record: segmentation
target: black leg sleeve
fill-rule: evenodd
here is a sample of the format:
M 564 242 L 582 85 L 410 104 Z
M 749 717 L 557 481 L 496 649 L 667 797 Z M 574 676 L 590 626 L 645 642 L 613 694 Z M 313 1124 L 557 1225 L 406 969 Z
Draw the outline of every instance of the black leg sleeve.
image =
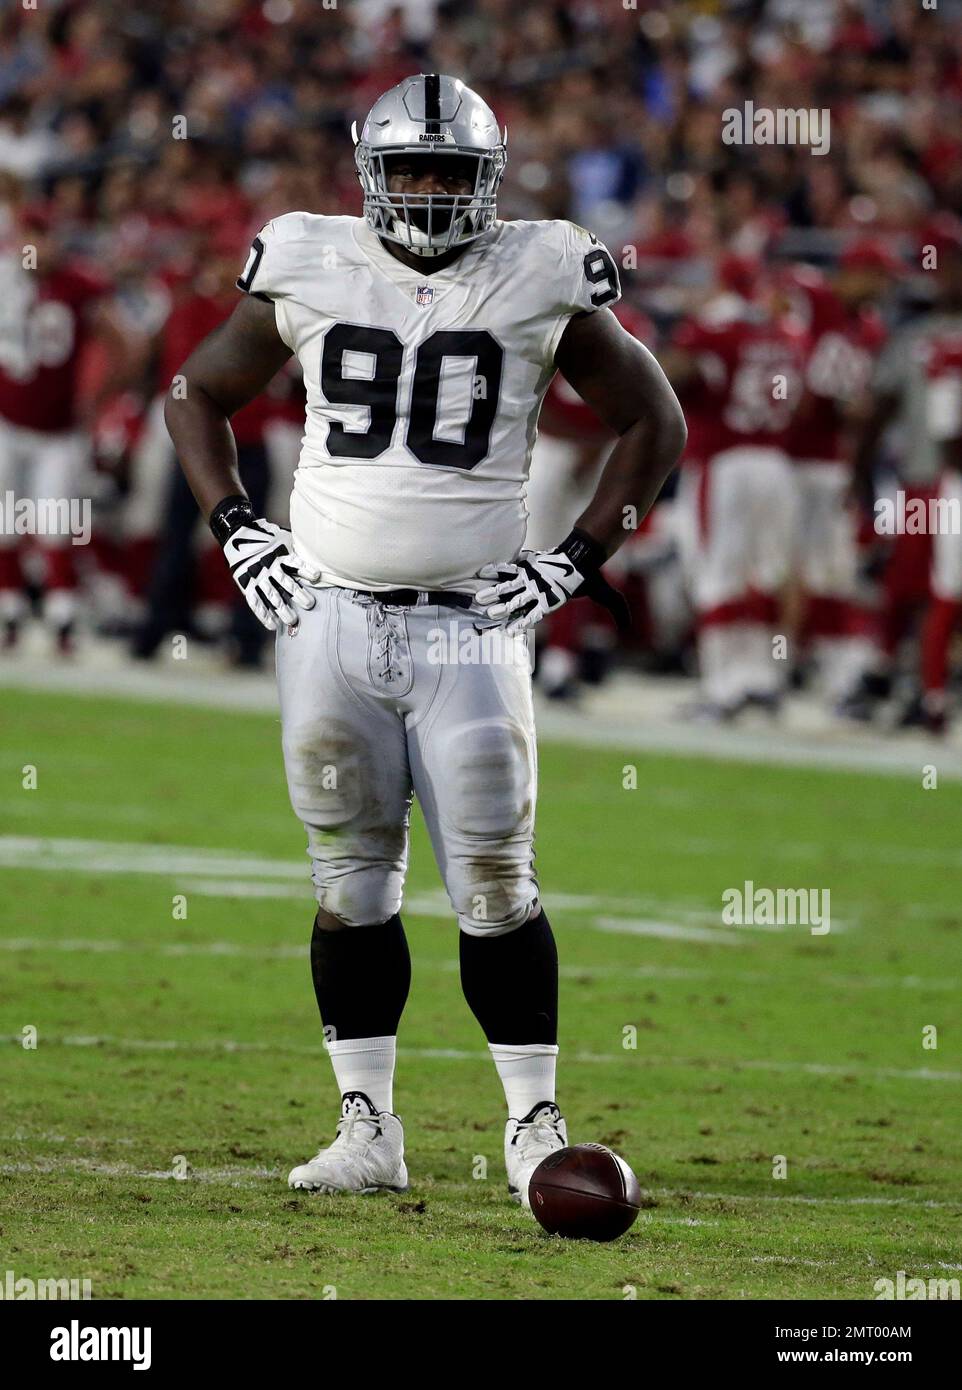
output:
M 409 949 L 399 915 L 380 925 L 321 930 L 315 921 L 311 946 L 311 968 L 316 997 L 324 1027 L 333 1029 L 333 1037 L 340 1040 L 395 1035 L 409 992 L 411 973 Z
M 490 937 L 460 934 L 460 965 L 463 992 L 489 1043 L 528 1045 L 537 1044 L 556 1044 L 558 1017 L 558 959 L 555 940 L 544 910 L 511 933 Z

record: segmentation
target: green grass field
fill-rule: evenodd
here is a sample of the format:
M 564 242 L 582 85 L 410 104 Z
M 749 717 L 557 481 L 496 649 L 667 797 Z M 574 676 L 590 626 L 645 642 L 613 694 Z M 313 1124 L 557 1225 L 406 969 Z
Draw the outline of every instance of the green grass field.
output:
M 563 961 L 560 1099 L 573 1141 L 603 1140 L 633 1165 L 647 1196 L 637 1225 L 615 1245 L 593 1246 L 551 1238 L 507 1199 L 502 1164 L 503 1100 L 479 1030 L 459 995 L 455 922 L 444 905 L 423 827 L 416 825 L 406 918 L 415 977 L 401 1036 L 396 1106 L 405 1122 L 412 1190 L 403 1197 L 340 1199 L 291 1194 L 285 1174 L 333 1133 L 337 1099 L 322 1046 L 306 958 L 312 911 L 302 833 L 287 804 L 275 719 L 149 704 L 3 691 L 0 695 L 0 1034 L 0 1275 L 91 1278 L 94 1298 L 307 1298 L 386 1299 L 648 1299 L 871 1298 L 878 1277 L 948 1277 L 962 1265 L 959 1016 L 962 784 L 923 790 L 921 778 L 803 770 L 542 745 L 538 848 L 541 883 Z M 758 885 L 831 889 L 831 933 L 722 926 L 721 894 L 750 878 Z M 624 764 L 638 764 L 638 791 L 622 789 Z M 37 767 L 37 789 L 22 787 L 26 765 Z M 938 1049 L 923 1047 L 923 1029 L 935 1025 Z M 772 1176 L 776 1155 L 787 1159 L 787 1176 Z

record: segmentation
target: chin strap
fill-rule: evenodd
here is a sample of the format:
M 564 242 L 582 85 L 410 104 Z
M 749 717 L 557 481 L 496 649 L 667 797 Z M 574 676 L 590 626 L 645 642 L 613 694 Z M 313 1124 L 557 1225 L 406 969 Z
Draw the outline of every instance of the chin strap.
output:
M 395 217 L 392 221 L 393 228 L 400 244 L 407 249 L 424 258 L 432 257 L 444 254 L 459 245 L 458 241 L 453 241 L 450 246 L 442 247 L 428 245 L 417 240 L 417 235 L 426 236 L 426 234 L 412 222 L 409 226 Z M 411 234 L 410 242 L 405 236 L 404 232 L 409 229 Z

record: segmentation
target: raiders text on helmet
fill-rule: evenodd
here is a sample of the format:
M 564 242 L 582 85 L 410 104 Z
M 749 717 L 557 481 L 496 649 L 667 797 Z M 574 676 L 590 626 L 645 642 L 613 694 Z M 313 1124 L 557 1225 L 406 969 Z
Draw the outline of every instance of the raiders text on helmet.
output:
M 356 123 L 352 126 L 358 175 L 363 189 L 365 219 L 379 237 L 399 243 L 419 255 L 430 257 L 474 240 L 495 223 L 496 193 L 505 168 L 507 130 L 501 131 L 488 104 L 456 77 L 434 74 L 420 74 L 406 79 L 379 98 L 369 113 L 358 137 Z M 393 155 L 424 154 L 427 147 L 438 156 L 456 155 L 476 161 L 473 192 L 466 194 L 390 194 L 385 159 Z

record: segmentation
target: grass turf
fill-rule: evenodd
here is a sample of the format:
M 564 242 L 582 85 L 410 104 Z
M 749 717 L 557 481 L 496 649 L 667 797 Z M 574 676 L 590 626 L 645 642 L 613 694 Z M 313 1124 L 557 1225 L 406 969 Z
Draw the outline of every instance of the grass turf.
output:
M 907 778 L 772 767 L 542 745 L 538 843 L 540 877 L 563 963 L 560 1097 L 573 1141 L 603 1140 L 627 1157 L 647 1193 L 639 1222 L 620 1242 L 603 1247 L 551 1238 L 507 1199 L 501 1160 L 504 1103 L 478 1029 L 459 995 L 454 919 L 436 904 L 437 875 L 421 823 L 415 823 L 406 917 L 415 979 L 401 1034 L 396 1105 L 405 1122 L 412 1191 L 401 1197 L 338 1199 L 290 1194 L 285 1172 L 331 1134 L 337 1102 L 317 1023 L 305 954 L 312 912 L 301 831 L 287 805 L 275 719 L 115 700 L 0 692 L 0 1031 L 10 1040 L 0 1052 L 0 1267 L 23 1277 L 90 1277 L 95 1298 L 421 1298 L 871 1298 L 878 1277 L 947 1277 L 962 1261 L 960 1161 L 955 1135 L 961 1073 L 957 1022 L 962 916 L 956 893 L 962 787 Z M 722 926 L 721 894 L 749 879 L 762 886 L 829 888 L 834 928 L 828 935 Z M 157 870 L 158 845 L 195 852 Z M 227 872 L 208 857 L 215 849 L 250 865 Z M 662 925 L 718 939 L 651 936 Z M 638 790 L 623 789 L 624 765 L 638 766 Z M 25 766 L 37 767 L 37 790 L 22 788 Z M 938 1049 L 923 1048 L 923 1029 L 936 1026 Z M 239 873 L 249 896 L 227 896 Z M 177 894 L 186 897 L 186 920 L 173 915 Z M 36 1048 L 21 1045 L 27 1027 L 37 1028 Z M 255 862 L 284 861 L 274 877 Z M 779 1154 L 788 1175 L 772 1177 Z

